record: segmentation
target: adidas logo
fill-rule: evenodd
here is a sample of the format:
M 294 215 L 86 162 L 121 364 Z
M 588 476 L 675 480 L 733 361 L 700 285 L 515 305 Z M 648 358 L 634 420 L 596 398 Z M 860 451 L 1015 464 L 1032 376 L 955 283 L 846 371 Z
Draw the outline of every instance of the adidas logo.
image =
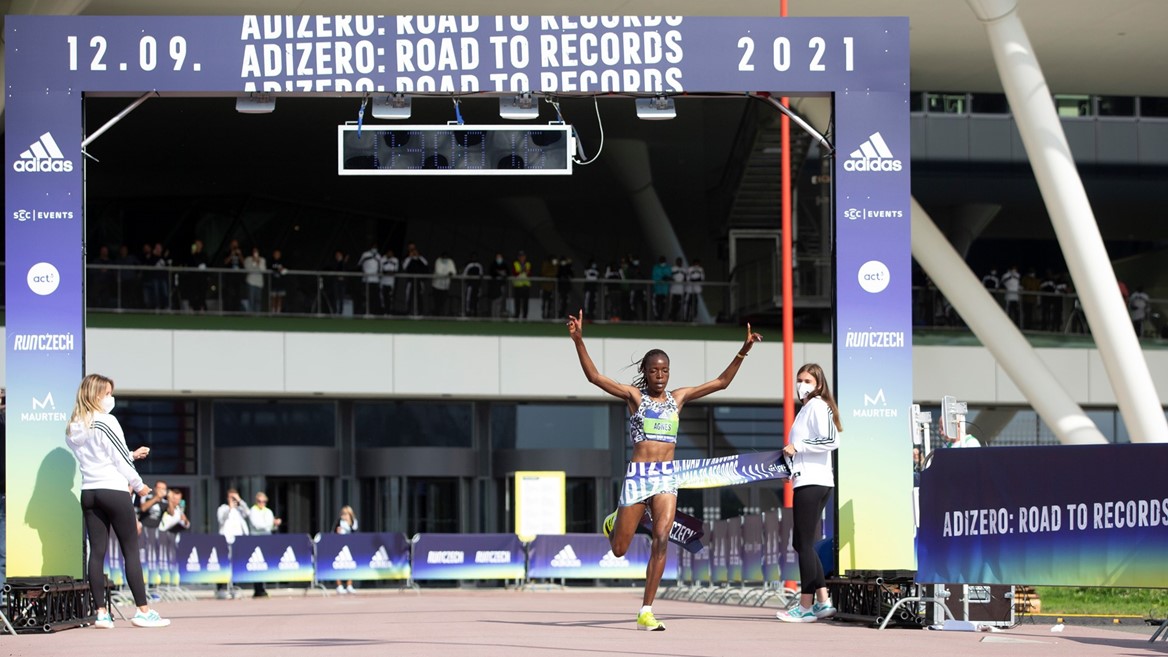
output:
M 556 568 L 578 568 L 582 566 L 582 563 L 575 553 L 571 545 L 567 545 L 557 553 L 551 561 L 551 567 Z
M 844 171 L 857 172 L 876 172 L 901 171 L 903 166 L 901 161 L 895 157 L 879 132 L 875 132 L 856 150 L 851 153 L 848 160 L 844 162 Z
M 264 571 L 268 570 L 268 566 L 263 554 L 261 548 L 257 546 L 249 558 L 246 564 L 246 570 L 250 572 L 259 571 Z
M 341 549 L 332 562 L 333 568 L 337 570 L 354 570 L 358 567 L 352 556 L 349 546 L 345 545 Z
M 14 161 L 13 167 L 16 172 L 72 172 L 74 167 L 72 161 L 66 158 L 50 133 L 46 132 Z
M 197 548 L 192 548 L 192 549 L 186 564 L 186 568 L 187 572 L 199 572 L 201 568 L 199 561 Z
M 392 563 L 389 557 L 388 552 L 385 546 L 380 546 L 369 562 L 369 567 L 372 569 L 376 569 L 380 570 L 392 568 Z
M 624 557 L 616 557 L 610 549 L 600 561 L 598 565 L 602 568 L 623 568 L 630 567 L 629 561 Z
M 300 570 L 300 565 L 291 546 L 288 546 L 279 561 L 278 568 L 280 570 Z M 259 552 L 258 546 L 255 552 Z
M 221 566 L 217 554 L 217 548 L 212 548 L 212 549 L 209 555 L 206 570 L 209 572 L 215 572 L 220 570 Z

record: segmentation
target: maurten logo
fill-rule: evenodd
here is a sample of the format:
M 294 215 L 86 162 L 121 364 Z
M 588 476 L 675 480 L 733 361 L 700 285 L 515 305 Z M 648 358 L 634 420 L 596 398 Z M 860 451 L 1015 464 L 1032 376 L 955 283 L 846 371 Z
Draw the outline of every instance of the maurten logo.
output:
M 14 170 L 18 172 L 72 172 L 74 167 L 72 161 L 66 158 L 50 132 L 46 132 L 25 151 L 21 153 L 19 158 L 13 164 Z
M 844 164 L 845 171 L 856 172 L 884 172 L 893 171 L 897 172 L 902 170 L 902 162 L 895 157 L 879 132 L 871 134 L 868 140 L 861 144 L 859 149 L 852 152 Z

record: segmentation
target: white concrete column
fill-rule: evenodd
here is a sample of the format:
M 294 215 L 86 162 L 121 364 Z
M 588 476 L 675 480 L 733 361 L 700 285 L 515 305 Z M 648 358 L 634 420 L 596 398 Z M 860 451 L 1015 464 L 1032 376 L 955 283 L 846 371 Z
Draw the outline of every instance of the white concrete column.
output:
M 1038 356 L 1029 343 L 966 265 L 961 257 L 914 198 L 911 207 L 912 255 L 930 276 L 938 288 L 953 305 L 970 328 L 1063 444 L 1099 444 L 1108 442 L 1092 421 L 1066 391 Z
M 965 0 L 985 27 L 1003 86 L 1077 292 L 1080 298 L 1122 415 L 1133 442 L 1168 442 L 1168 423 L 1133 328 L 1091 208 L 1042 71 L 1016 9 L 1017 0 Z

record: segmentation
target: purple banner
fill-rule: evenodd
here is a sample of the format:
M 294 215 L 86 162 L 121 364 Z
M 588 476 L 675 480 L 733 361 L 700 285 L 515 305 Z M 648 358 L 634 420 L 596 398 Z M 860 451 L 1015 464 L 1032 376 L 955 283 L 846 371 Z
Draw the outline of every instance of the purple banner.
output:
M 360 532 L 348 534 L 324 533 L 316 543 L 316 571 L 318 580 L 352 580 L 371 581 L 406 580 L 410 579 L 409 544 L 403 533 L 371 533 Z
M 912 544 L 914 528 L 910 504 L 887 504 L 887 499 L 911 499 L 911 443 L 905 439 L 906 414 L 912 403 L 912 365 L 910 157 L 908 102 L 908 76 L 899 91 L 836 95 L 835 176 L 836 187 L 835 248 L 835 390 L 843 429 L 837 464 L 839 523 L 839 543 L 850 547 L 840 558 L 841 572 L 850 569 L 910 569 L 915 565 Z
M 918 582 L 1164 588 L 1168 583 L 1168 492 L 1164 484 L 1164 464 L 1168 462 L 1168 444 L 1132 444 L 1046 447 L 1024 447 L 938 450 L 921 476 Z
M 707 548 L 699 552 L 693 554 L 693 560 L 692 564 L 693 570 L 692 581 L 703 584 L 712 582 L 712 568 L 714 548 L 712 543 L 714 534 L 714 524 L 711 522 L 705 522 L 703 528 L 708 541 Z
M 782 89 L 792 94 L 864 88 L 866 92 L 899 90 L 908 65 L 908 24 L 906 18 L 875 18 L 483 16 L 101 16 L 67 17 L 13 16 L 6 23 L 6 51 L 10 60 L 8 82 L 18 89 L 35 80 L 43 90 L 84 82 L 77 90 L 140 91 L 144 90 L 310 92 L 618 92 L 736 91 Z
M 203 584 L 224 584 L 231 581 L 231 564 L 229 556 L 229 547 L 225 537 L 218 534 L 201 534 L 185 532 L 177 536 L 177 558 L 180 583 Z
M 627 553 L 621 557 L 614 557 L 607 538 L 594 534 L 539 535 L 529 545 L 529 559 L 527 573 L 528 579 L 644 579 L 649 557 L 649 539 L 642 536 L 634 536 Z M 663 579 L 677 579 L 677 546 L 671 545 Z
M 314 570 L 313 549 L 311 537 L 301 534 L 275 534 L 277 535 L 238 536 L 231 547 L 232 583 L 275 582 L 312 582 Z
M 742 518 L 742 580 L 746 582 L 764 582 L 763 569 L 763 545 L 764 541 L 763 520 L 762 515 L 747 515 Z
M 515 534 L 420 534 L 415 537 L 411 565 L 413 580 L 455 580 L 522 579 L 525 574 L 525 556 L 522 543 Z
M 712 554 L 711 563 L 711 581 L 716 585 L 729 583 L 729 528 L 726 520 L 718 520 L 713 522 L 713 531 L 710 544 Z

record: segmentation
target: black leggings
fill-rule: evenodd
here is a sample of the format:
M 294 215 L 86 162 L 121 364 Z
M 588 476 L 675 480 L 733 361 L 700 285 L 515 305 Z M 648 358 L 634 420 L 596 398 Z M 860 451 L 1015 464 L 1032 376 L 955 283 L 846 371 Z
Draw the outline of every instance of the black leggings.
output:
M 832 487 L 816 485 L 809 485 L 794 488 L 793 507 L 793 546 L 798 554 L 801 585 L 801 594 L 812 594 L 819 589 L 827 586 L 822 563 L 814 548 L 819 535 L 816 531 Z
M 120 544 L 123 556 L 125 577 L 130 588 L 136 605 L 140 607 L 148 604 L 139 552 L 136 516 L 128 492 L 124 490 L 96 489 L 84 489 L 81 496 L 83 515 L 90 548 L 87 569 L 87 577 L 95 607 L 106 607 L 104 561 L 109 542 L 109 531 L 111 526 Z

